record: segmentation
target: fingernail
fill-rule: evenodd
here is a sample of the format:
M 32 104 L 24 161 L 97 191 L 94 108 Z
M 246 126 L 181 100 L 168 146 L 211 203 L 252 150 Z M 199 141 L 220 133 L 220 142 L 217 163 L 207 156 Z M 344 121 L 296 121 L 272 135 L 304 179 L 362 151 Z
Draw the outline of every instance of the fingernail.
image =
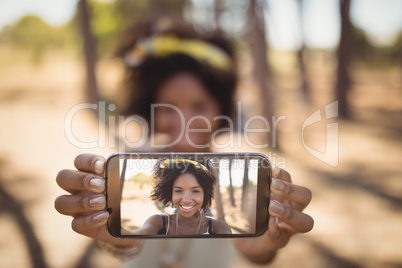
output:
M 274 226 L 277 231 L 278 227 L 279 220 L 276 216 L 275 218 L 275 221 Z
M 97 197 L 91 198 L 89 202 L 90 206 L 93 207 L 103 207 L 105 204 L 105 200 L 104 196 L 99 196 Z
M 104 162 L 100 160 L 97 160 L 95 163 L 95 171 L 98 173 L 103 173 Z
M 98 178 L 94 178 L 90 180 L 90 185 L 93 190 L 100 191 L 104 191 L 105 186 L 105 182 L 104 179 Z
M 285 190 L 285 186 L 284 182 L 278 179 L 273 178 L 272 181 L 271 188 L 274 190 L 279 191 L 283 191 Z
M 276 214 L 282 215 L 284 214 L 285 210 L 282 204 L 279 203 L 275 201 L 271 200 L 270 203 L 269 209 Z
M 108 212 L 103 212 L 99 214 L 98 214 L 93 217 L 93 221 L 96 223 L 99 223 L 104 221 L 108 218 L 109 214 Z
M 280 172 L 280 169 L 278 165 L 276 164 L 272 165 L 274 166 L 274 171 L 272 175 L 272 177 L 277 178 Z

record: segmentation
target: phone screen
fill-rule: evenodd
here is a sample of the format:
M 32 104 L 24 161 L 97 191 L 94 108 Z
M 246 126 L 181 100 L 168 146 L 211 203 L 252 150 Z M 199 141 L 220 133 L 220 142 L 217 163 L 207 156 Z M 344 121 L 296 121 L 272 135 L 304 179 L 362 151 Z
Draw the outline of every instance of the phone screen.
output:
M 107 208 L 110 213 L 108 227 L 112 236 L 127 238 L 198 237 L 218 237 L 257 236 L 266 231 L 268 220 L 269 188 L 271 179 L 270 172 L 270 162 L 264 155 L 251 153 L 219 154 L 206 153 L 198 154 L 143 154 L 118 154 L 110 156 L 107 162 L 106 176 L 107 186 Z

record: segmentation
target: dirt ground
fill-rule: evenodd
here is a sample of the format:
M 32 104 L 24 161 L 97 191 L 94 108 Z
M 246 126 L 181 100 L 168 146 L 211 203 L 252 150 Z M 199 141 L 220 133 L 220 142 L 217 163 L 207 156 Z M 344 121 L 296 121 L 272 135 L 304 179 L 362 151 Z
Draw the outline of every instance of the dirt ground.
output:
M 294 236 L 284 250 L 279 252 L 271 267 L 402 267 L 402 196 L 402 137 L 402 73 L 400 69 L 370 69 L 363 65 L 355 65 L 352 71 L 354 86 L 350 94 L 353 120 L 347 121 L 337 119 L 327 122 L 338 123 L 339 151 L 339 164 L 335 167 L 331 167 L 312 156 L 303 146 L 301 133 L 302 125 L 309 115 L 333 101 L 333 66 L 322 60 L 314 63 L 309 69 L 313 100 L 311 105 L 305 105 L 297 88 L 299 80 L 296 71 L 278 68 L 275 83 L 276 113 L 287 117 L 278 124 L 278 134 L 281 151 L 273 147 L 263 151 L 274 161 L 281 162 L 291 174 L 295 183 L 309 187 L 313 193 L 313 200 L 306 210 L 315 220 L 314 229 L 307 234 Z M 116 150 L 109 148 L 81 149 L 67 139 L 65 131 L 69 124 L 67 115 L 71 108 L 85 100 L 83 90 L 83 66 L 81 60 L 74 60 L 64 56 L 50 55 L 40 64 L 29 63 L 27 56 L 11 53 L 0 46 L 0 190 L 0 267 L 107 267 L 115 267 L 119 262 L 95 250 L 90 240 L 71 231 L 71 218 L 58 214 L 54 208 L 54 198 L 65 193 L 56 185 L 55 176 L 60 169 L 73 168 L 73 158 L 80 153 L 89 152 L 107 156 Z M 73 132 L 77 139 L 88 142 L 98 140 L 99 134 L 96 116 L 87 110 L 78 112 L 72 121 Z M 121 74 L 112 61 L 99 64 L 99 84 L 104 95 L 110 96 L 116 91 Z M 323 152 L 325 145 L 326 124 L 322 121 L 306 129 L 304 138 L 307 145 Z M 246 107 L 252 107 L 259 101 L 252 89 L 241 88 L 240 96 Z M 233 267 L 258 267 L 239 257 Z

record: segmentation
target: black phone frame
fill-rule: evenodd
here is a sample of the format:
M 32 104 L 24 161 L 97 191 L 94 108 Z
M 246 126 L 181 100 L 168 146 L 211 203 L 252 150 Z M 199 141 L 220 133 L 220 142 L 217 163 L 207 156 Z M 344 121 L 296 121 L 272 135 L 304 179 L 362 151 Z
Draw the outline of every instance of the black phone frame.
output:
M 223 238 L 246 237 L 254 237 L 262 235 L 268 228 L 268 224 L 269 216 L 268 209 L 270 198 L 271 172 L 271 163 L 268 157 L 263 154 L 257 153 L 141 153 L 118 153 L 110 155 L 106 161 L 105 178 L 106 209 L 110 214 L 107 224 L 107 228 L 110 234 L 116 238 L 131 239 L 189 238 Z M 258 172 L 257 192 L 256 225 L 256 233 L 240 234 L 220 234 L 204 235 L 200 234 L 188 235 L 121 235 L 121 216 L 120 205 L 121 195 L 119 159 L 143 159 L 147 158 L 156 159 L 166 158 L 173 159 L 188 159 L 195 160 L 203 158 L 226 158 L 235 158 L 260 159 L 259 164 L 259 170 L 261 165 L 267 172 Z M 112 162 L 117 158 L 117 165 L 112 165 Z

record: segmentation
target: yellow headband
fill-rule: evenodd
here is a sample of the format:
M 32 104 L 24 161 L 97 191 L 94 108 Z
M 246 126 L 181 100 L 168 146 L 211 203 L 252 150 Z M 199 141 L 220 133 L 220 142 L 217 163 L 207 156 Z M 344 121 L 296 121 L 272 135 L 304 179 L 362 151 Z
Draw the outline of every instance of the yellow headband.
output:
M 216 68 L 227 70 L 229 70 L 231 66 L 231 60 L 227 53 L 219 47 L 201 40 L 193 39 L 185 39 L 176 37 L 172 35 L 164 35 L 162 36 L 155 36 L 142 39 L 137 42 L 133 49 L 126 54 L 124 59 L 129 66 L 134 67 L 138 66 L 145 60 L 147 56 L 152 55 L 158 57 L 163 57 L 171 54 L 182 53 L 190 56 L 200 61 L 205 61 L 210 65 Z
M 168 164 L 173 163 L 185 163 L 185 162 L 193 164 L 195 167 L 200 168 L 208 172 L 208 169 L 203 165 L 198 162 L 188 159 L 166 159 L 161 163 L 161 167 L 166 167 Z

